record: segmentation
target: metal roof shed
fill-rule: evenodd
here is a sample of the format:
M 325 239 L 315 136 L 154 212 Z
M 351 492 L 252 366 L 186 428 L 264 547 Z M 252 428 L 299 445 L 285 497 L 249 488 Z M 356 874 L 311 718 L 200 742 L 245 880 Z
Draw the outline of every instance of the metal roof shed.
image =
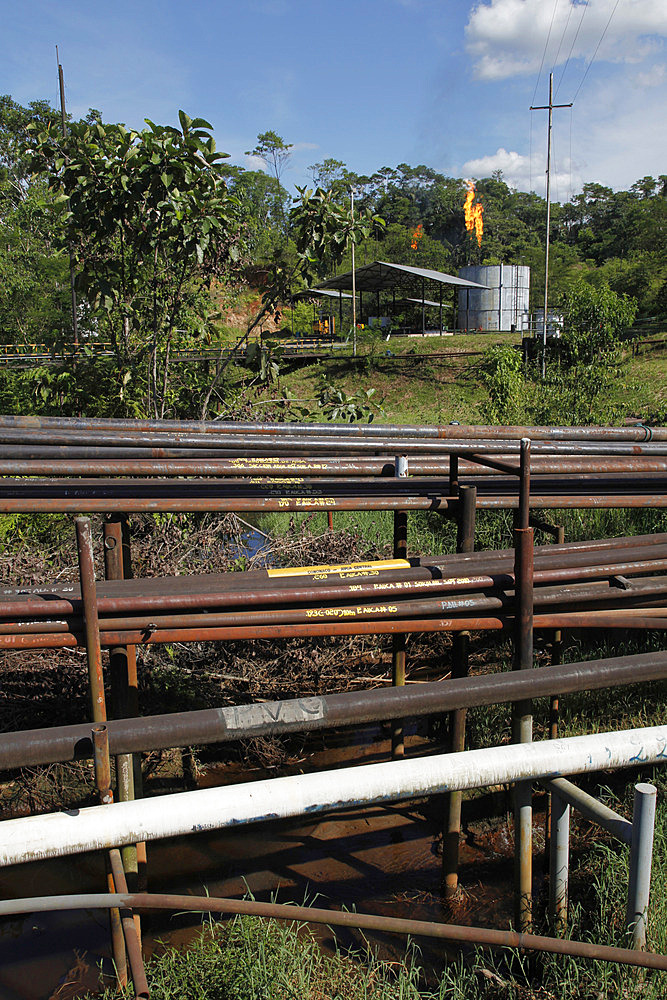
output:
M 376 292 L 378 315 L 380 314 L 380 292 L 391 290 L 394 302 L 396 289 L 420 290 L 421 294 L 418 300 L 422 305 L 422 332 L 425 332 L 425 306 L 430 303 L 425 294 L 426 282 L 433 282 L 439 285 L 440 330 L 442 331 L 442 286 L 446 284 L 469 288 L 484 288 L 485 286 L 442 272 L 429 269 L 380 261 L 376 261 L 319 283 L 318 288 L 324 290 L 338 290 L 341 295 L 343 290 L 352 290 L 354 286 L 360 294 L 360 314 L 362 310 L 362 296 L 364 292 Z
M 439 271 L 380 261 L 376 261 L 355 269 L 355 282 L 357 291 L 379 291 L 404 286 L 413 286 L 420 280 L 467 287 L 485 288 L 486 286 Z M 319 283 L 317 288 L 352 290 L 352 270 Z

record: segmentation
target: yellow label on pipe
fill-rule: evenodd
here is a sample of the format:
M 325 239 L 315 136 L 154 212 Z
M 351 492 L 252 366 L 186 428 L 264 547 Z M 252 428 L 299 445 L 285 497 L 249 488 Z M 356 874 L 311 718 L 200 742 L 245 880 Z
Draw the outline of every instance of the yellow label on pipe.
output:
M 409 560 L 399 559 L 371 561 L 364 563 L 354 563 L 337 565 L 323 565 L 308 567 L 296 567 L 277 569 L 267 569 L 268 577 L 304 576 L 314 574 L 345 574 L 352 571 L 356 574 L 366 573 L 373 574 L 378 570 L 390 570 L 411 568 Z

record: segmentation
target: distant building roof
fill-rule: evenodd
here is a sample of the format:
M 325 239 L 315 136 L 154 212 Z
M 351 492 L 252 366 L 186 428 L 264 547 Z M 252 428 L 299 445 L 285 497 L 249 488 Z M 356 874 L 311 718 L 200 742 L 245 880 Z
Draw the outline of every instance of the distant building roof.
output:
M 318 297 L 333 297 L 338 299 L 340 294 L 341 298 L 350 299 L 353 297 L 347 294 L 341 293 L 337 291 L 315 288 L 311 288 L 297 292 L 292 295 L 292 299 L 310 299 Z
M 405 286 L 414 286 L 418 279 L 471 288 L 485 288 L 486 286 L 434 270 L 379 261 L 355 269 L 355 283 L 357 291 L 380 291 Z M 352 290 L 352 270 L 321 282 L 318 287 L 323 290 L 334 289 Z

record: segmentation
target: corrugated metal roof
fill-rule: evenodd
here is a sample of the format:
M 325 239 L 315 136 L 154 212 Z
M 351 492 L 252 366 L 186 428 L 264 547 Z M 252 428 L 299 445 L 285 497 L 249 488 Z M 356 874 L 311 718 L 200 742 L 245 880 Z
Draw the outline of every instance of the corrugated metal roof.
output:
M 422 304 L 426 306 L 440 307 L 441 303 L 436 301 L 425 299 L 409 297 L 402 300 L 402 301 L 407 302 Z
M 353 295 L 343 293 L 339 291 L 335 291 L 317 288 L 311 288 L 294 294 L 292 298 L 310 298 L 326 296 L 336 298 L 351 299 Z
M 357 291 L 379 291 L 407 285 L 413 285 L 418 278 L 440 283 L 472 288 L 485 288 L 486 286 L 438 271 L 379 261 L 355 269 L 355 282 Z M 320 283 L 320 289 L 341 289 L 352 290 L 352 271 L 328 279 Z

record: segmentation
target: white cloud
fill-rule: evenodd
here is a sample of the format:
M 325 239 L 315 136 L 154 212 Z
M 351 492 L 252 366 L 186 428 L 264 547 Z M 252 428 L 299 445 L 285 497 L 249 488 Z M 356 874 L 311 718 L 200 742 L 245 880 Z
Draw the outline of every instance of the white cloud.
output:
M 667 36 L 667 0 L 559 0 L 475 0 L 466 27 L 466 44 L 475 75 L 498 89 L 498 80 L 538 73 L 553 13 L 553 24 L 544 62 L 544 70 L 564 65 L 570 53 L 580 61 L 555 100 L 572 100 L 583 77 L 582 60 L 588 65 L 608 22 L 608 29 L 596 55 L 594 69 L 586 78 L 586 89 L 571 115 L 563 110 L 554 115 L 554 145 L 552 167 L 553 199 L 561 201 L 587 181 L 596 181 L 617 188 L 628 188 L 638 177 L 663 174 L 667 155 L 667 131 L 661 126 L 664 119 L 664 86 L 667 75 L 664 57 L 664 40 Z M 496 169 L 502 169 L 507 183 L 520 189 L 545 194 L 544 115 L 537 115 L 533 122 L 532 163 L 524 144 L 517 144 L 516 131 L 507 145 L 469 160 L 461 169 L 478 176 L 488 176 Z M 594 72 L 602 62 L 607 62 L 607 73 Z M 562 76 L 562 69 L 554 74 L 557 89 Z M 543 104 L 545 94 L 541 90 L 539 104 Z
M 244 159 L 246 168 L 255 171 L 259 171 L 268 172 L 268 167 L 263 157 L 246 154 L 244 154 Z
M 627 85 L 626 79 L 622 79 L 601 82 L 592 88 L 589 99 L 573 119 L 573 149 L 577 150 L 581 163 L 581 168 L 586 180 L 596 180 L 616 188 L 627 188 L 636 180 L 648 174 L 655 176 L 664 173 L 667 160 L 667 130 L 663 127 L 664 115 L 664 93 L 654 86 L 643 90 L 639 96 L 637 90 Z
M 462 175 L 477 178 L 490 177 L 497 169 L 502 171 L 504 181 L 510 186 L 522 190 L 528 190 L 532 187 L 538 194 L 544 194 L 546 162 L 546 157 L 533 157 L 532 168 L 530 157 L 513 150 L 509 151 L 501 147 L 495 153 L 469 160 L 463 164 Z M 552 198 L 565 199 L 569 193 L 571 182 L 574 191 L 580 187 L 580 178 L 574 169 L 571 178 L 569 160 L 565 160 L 562 164 L 552 165 L 551 181 L 552 187 Z
M 539 69 L 547 36 L 549 40 L 544 66 L 562 65 L 567 59 L 573 44 L 572 57 L 590 60 L 613 11 L 613 16 L 595 60 L 629 63 L 637 63 L 661 47 L 661 39 L 667 35 L 667 3 L 663 0 L 622 0 L 615 9 L 615 0 L 555 0 L 555 5 L 545 0 L 481 0 L 472 9 L 465 30 L 467 52 L 472 58 L 475 77 L 485 80 L 498 80 L 521 75 L 536 73 Z
M 666 76 L 666 68 L 664 64 L 656 64 L 650 68 L 647 72 L 643 72 L 636 75 L 632 81 L 634 86 L 641 89 L 659 86 L 664 84 Z
M 657 176 L 664 173 L 667 160 L 667 131 L 662 125 L 664 113 L 663 89 L 658 84 L 665 74 L 659 68 L 650 75 L 657 85 L 642 88 L 640 92 L 629 84 L 630 73 L 623 73 L 612 79 L 592 80 L 587 100 L 573 109 L 571 127 L 569 112 L 554 117 L 552 156 L 552 192 L 554 201 L 562 201 L 578 191 L 585 182 L 594 181 L 619 189 L 626 189 L 644 175 Z M 546 139 L 546 121 L 541 114 L 533 124 L 532 162 L 525 145 L 497 148 L 495 152 L 485 153 L 482 145 L 479 156 L 468 160 L 457 173 L 478 177 L 489 176 L 497 169 L 502 169 L 506 183 L 521 190 L 534 190 L 540 195 L 545 195 Z

